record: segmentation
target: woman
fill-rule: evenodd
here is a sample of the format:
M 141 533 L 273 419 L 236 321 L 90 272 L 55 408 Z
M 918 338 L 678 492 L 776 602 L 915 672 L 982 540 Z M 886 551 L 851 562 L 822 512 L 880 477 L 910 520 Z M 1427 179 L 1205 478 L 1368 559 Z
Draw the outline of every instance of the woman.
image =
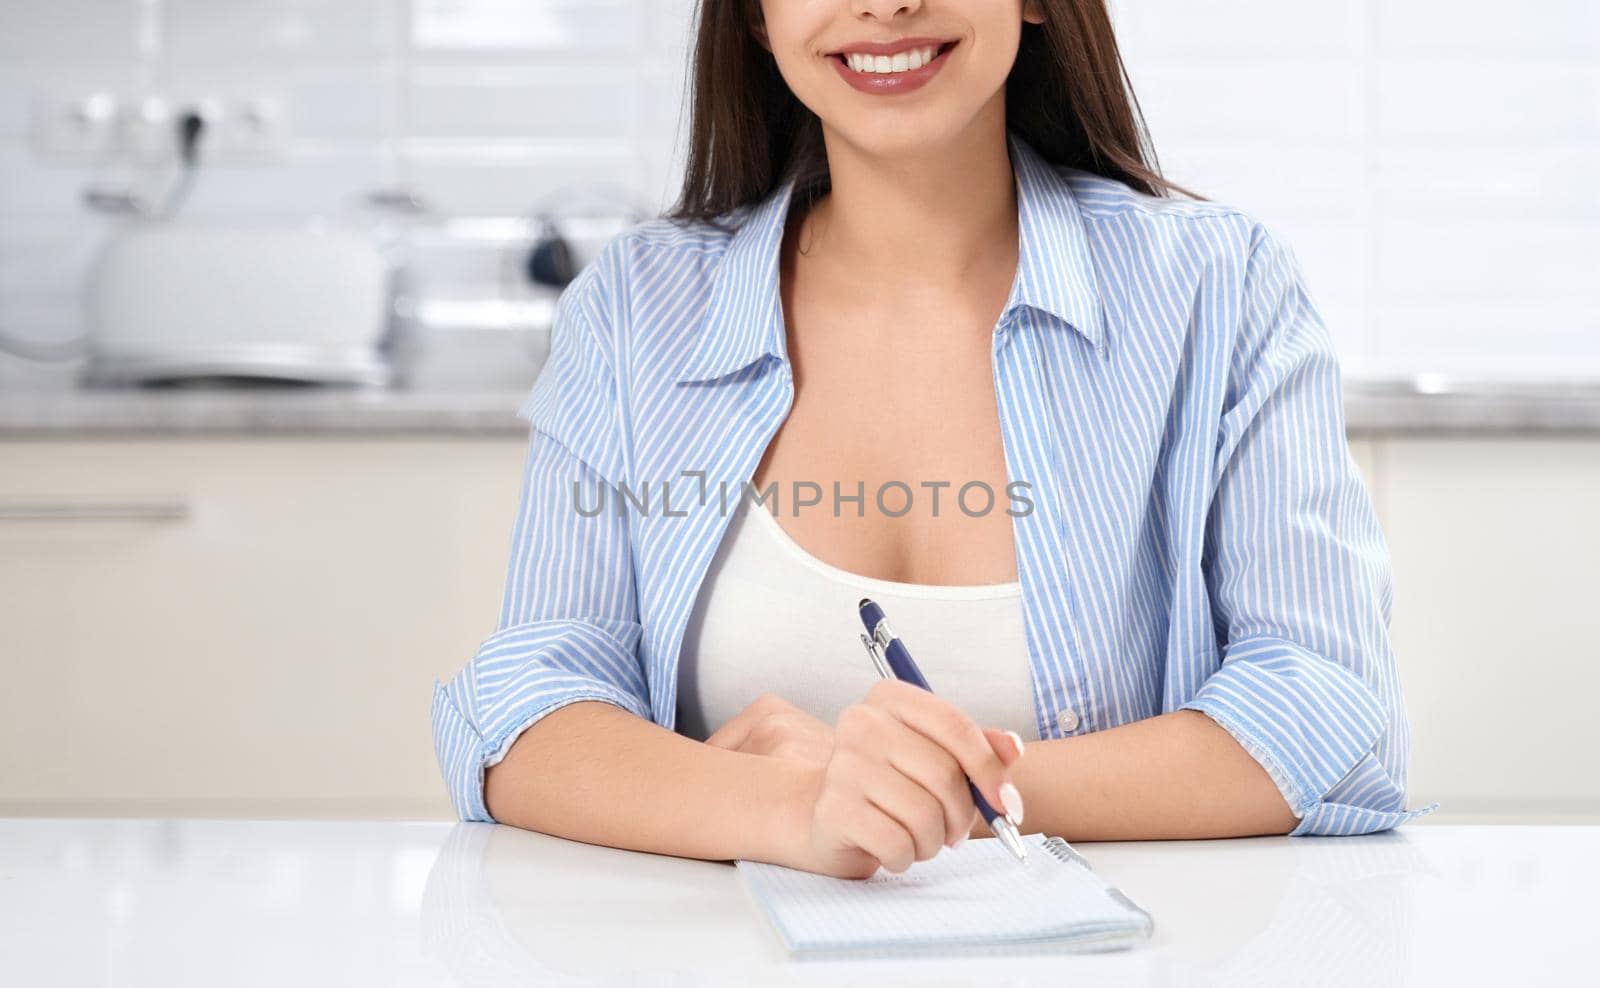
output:
M 1146 162 L 1102 0 L 703 0 L 695 64 L 693 137 L 683 195 L 673 214 L 614 239 L 562 296 L 547 364 L 522 410 L 533 431 L 500 628 L 433 702 L 437 752 L 459 814 L 607 845 L 707 859 L 751 858 L 848 878 L 904 869 L 985 829 L 963 776 L 1025 829 L 1083 840 L 1373 832 L 1403 822 L 1407 730 L 1389 638 L 1390 580 L 1385 542 L 1345 441 L 1338 362 L 1291 251 L 1245 212 L 1177 197 Z M 856 638 L 855 600 L 879 598 L 939 693 L 875 678 Z

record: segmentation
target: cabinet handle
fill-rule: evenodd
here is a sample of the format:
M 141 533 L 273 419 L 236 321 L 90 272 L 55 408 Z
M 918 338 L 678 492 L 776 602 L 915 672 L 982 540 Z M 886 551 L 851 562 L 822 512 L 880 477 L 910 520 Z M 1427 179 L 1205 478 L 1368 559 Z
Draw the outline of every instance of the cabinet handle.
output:
M 77 520 L 144 521 L 180 521 L 188 519 L 191 513 L 189 502 L 181 499 L 153 499 L 136 501 L 0 503 L 0 522 L 15 521 L 73 521 Z

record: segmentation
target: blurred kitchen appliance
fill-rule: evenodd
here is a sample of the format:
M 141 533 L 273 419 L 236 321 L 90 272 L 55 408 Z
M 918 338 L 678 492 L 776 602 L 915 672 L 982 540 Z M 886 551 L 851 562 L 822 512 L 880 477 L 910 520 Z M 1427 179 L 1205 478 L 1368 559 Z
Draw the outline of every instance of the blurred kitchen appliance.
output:
M 109 237 L 90 266 L 86 283 L 87 383 L 100 384 L 140 383 L 190 378 L 238 377 L 317 383 L 385 384 L 392 373 L 384 354 L 394 293 L 393 273 L 379 244 L 369 236 L 327 225 L 204 225 L 180 222 L 125 227 Z

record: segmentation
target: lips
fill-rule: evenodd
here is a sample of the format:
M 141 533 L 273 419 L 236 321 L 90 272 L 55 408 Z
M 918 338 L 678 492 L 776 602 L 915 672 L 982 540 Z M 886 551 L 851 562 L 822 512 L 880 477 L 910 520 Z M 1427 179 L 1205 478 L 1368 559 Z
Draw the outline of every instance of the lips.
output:
M 862 53 L 876 55 L 892 55 L 915 48 L 926 47 L 943 47 L 954 43 L 955 39 L 930 36 L 911 36 L 888 41 L 866 41 L 853 43 L 839 49 L 831 54 Z
M 829 55 L 829 59 L 846 82 L 858 90 L 873 94 L 905 93 L 920 88 L 935 76 L 946 61 L 949 51 L 956 45 L 956 41 L 926 37 L 911 37 L 888 42 L 865 42 L 853 44 Z

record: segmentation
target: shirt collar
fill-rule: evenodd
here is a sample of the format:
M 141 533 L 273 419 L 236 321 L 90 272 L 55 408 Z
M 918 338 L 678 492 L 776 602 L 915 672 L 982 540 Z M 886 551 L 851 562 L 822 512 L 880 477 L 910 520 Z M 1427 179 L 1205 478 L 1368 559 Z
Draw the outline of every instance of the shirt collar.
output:
M 779 261 L 785 221 L 794 191 L 794 179 L 790 176 L 758 203 L 741 208 L 744 214 L 713 277 L 711 294 L 699 335 L 678 375 L 680 381 L 710 380 L 741 369 L 765 355 L 788 360 L 779 286 Z M 1017 306 L 1027 306 L 1054 316 L 1100 349 L 1104 332 L 1098 283 L 1082 214 L 1065 175 L 1013 132 L 1007 137 L 1018 191 L 1019 227 L 1019 261 L 1017 275 L 1001 318 L 1002 322 Z

